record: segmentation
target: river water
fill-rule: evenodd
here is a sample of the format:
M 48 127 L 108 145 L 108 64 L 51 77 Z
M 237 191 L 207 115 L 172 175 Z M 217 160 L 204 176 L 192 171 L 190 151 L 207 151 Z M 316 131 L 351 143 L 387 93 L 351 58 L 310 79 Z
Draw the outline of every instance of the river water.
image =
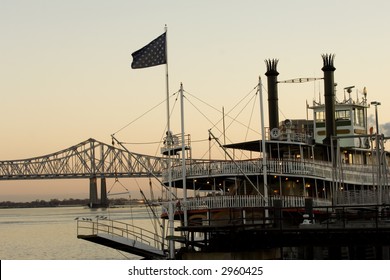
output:
M 77 238 L 77 223 L 76 218 L 82 219 L 83 218 L 96 219 L 96 216 L 105 216 L 111 219 L 129 223 L 134 221 L 137 225 L 148 229 L 152 229 L 152 223 L 145 208 L 140 206 L 134 207 L 99 209 L 91 209 L 83 207 L 64 207 L 42 208 L 0 209 L 0 259 L 5 260 L 104 260 L 109 259 L 113 260 L 136 259 L 140 258 L 134 255 L 99 245 L 83 240 Z
M 235 275 L 234 273 L 250 267 L 255 268 L 260 267 L 266 276 L 276 279 L 282 279 L 286 278 L 303 280 L 312 279 L 314 274 L 321 270 L 322 279 L 338 276 L 348 277 L 357 280 L 388 275 L 388 262 L 384 262 L 318 261 L 313 262 L 299 261 L 214 260 L 210 261 L 148 261 L 136 262 L 140 257 L 99 245 L 77 238 L 77 223 L 76 218 L 83 218 L 96 219 L 96 216 L 106 216 L 111 219 L 127 223 L 133 222 L 138 226 L 151 230 L 153 225 L 145 208 L 137 206 L 132 208 L 89 209 L 82 207 L 28 208 L 20 209 L 0 209 L 0 260 L 7 260 L 2 263 L 1 279 L 65 279 L 85 277 L 100 279 L 129 279 L 128 270 L 133 268 L 140 269 L 147 267 L 163 269 L 171 268 L 178 269 L 185 267 L 191 269 L 212 269 L 212 275 L 196 276 L 185 276 L 189 279 L 208 279 L 228 275 L 226 279 L 253 279 L 253 275 Z M 146 279 L 172 279 L 172 276 L 156 275 Z M 232 274 L 222 274 L 231 271 L 235 272 Z M 101 260 L 116 260 L 114 261 L 99 261 Z M 54 262 L 48 260 L 59 260 Z

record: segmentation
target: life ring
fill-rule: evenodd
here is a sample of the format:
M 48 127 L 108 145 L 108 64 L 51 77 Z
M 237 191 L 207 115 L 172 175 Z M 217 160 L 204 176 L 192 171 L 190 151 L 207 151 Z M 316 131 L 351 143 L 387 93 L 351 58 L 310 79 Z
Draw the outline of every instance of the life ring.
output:
M 271 138 L 274 139 L 279 137 L 280 136 L 280 132 L 278 128 L 273 128 L 270 133 L 271 133 Z

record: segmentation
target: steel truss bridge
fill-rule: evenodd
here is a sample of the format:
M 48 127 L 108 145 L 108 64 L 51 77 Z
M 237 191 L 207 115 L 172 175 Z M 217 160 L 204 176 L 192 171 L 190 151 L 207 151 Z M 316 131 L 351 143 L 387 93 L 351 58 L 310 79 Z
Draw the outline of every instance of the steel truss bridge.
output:
M 101 204 L 107 204 L 106 185 L 105 178 L 132 177 L 150 177 L 152 173 L 157 177 L 161 177 L 166 162 L 164 158 L 133 153 L 98 141 L 94 139 L 89 139 L 69 148 L 50 154 L 33 158 L 18 160 L 8 160 L 0 161 L 0 180 L 23 180 L 46 179 L 58 179 L 89 178 L 90 182 L 90 203 L 98 205 L 97 188 L 97 179 L 101 177 Z

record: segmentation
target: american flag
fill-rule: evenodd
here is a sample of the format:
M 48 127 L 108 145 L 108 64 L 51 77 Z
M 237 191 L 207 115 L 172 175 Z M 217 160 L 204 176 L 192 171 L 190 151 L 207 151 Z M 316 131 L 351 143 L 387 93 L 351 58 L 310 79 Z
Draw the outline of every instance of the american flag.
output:
M 140 49 L 132 53 L 133 61 L 131 65 L 133 69 L 150 67 L 163 64 L 166 64 L 166 31 L 147 45 Z

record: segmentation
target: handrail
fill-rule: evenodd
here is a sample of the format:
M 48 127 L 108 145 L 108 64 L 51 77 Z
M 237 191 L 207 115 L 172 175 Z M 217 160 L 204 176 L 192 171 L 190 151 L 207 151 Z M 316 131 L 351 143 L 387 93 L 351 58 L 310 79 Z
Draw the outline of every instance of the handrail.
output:
M 184 205 L 182 201 L 180 205 L 186 206 L 188 210 L 210 209 L 227 208 L 250 208 L 271 206 L 274 205 L 274 201 L 278 200 L 282 201 L 282 208 L 297 207 L 305 207 L 305 197 L 301 196 L 270 196 L 267 205 L 264 200 L 264 197 L 257 195 L 235 195 L 233 196 L 221 196 L 199 197 L 188 199 Z M 331 201 L 323 199 L 319 199 L 313 198 L 313 206 L 331 206 Z
M 112 220 L 101 220 L 97 219 L 96 221 L 80 220 L 77 221 L 77 236 L 81 235 L 81 230 L 84 231 L 85 229 L 85 235 L 97 235 L 100 233 L 108 234 L 109 235 L 123 237 L 129 240 L 137 241 L 154 247 L 163 249 L 166 244 L 162 244 L 162 238 L 158 234 L 134 225 Z
M 241 175 L 240 169 L 248 175 L 261 174 L 263 169 L 260 159 L 237 161 L 234 165 L 231 161 L 221 160 L 191 160 L 186 163 L 186 173 L 187 177 L 217 176 L 230 175 Z M 269 159 L 267 161 L 267 172 L 271 175 L 284 175 L 309 176 L 331 181 L 334 168 L 330 162 L 322 161 L 313 161 Z M 364 184 L 368 185 L 372 184 L 373 168 L 369 165 L 351 165 L 343 163 L 342 165 L 344 182 Z M 182 168 L 179 164 L 173 166 L 171 170 L 173 180 L 182 179 Z M 163 177 L 165 181 L 168 177 L 167 172 L 163 172 Z

